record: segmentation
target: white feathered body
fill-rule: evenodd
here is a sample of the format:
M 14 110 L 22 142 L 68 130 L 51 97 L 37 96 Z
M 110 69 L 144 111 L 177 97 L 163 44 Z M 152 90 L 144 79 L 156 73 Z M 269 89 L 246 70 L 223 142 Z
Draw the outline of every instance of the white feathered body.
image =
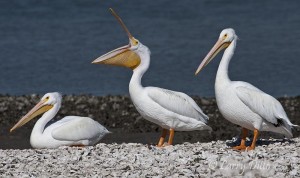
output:
M 221 87 L 216 84 L 216 98 L 219 110 L 226 119 L 233 123 L 241 126 L 250 130 L 254 130 L 255 128 L 261 131 L 269 131 L 283 134 L 290 139 L 292 137 L 291 128 L 293 124 L 291 124 L 287 116 L 280 103 L 276 99 L 269 95 L 264 93 L 257 89 L 249 89 L 248 87 L 252 85 L 242 82 L 233 82 L 226 87 Z
M 145 46 L 140 43 L 138 48 L 135 52 L 139 55 L 142 60 L 140 65 L 134 70 L 129 86 L 129 91 L 132 101 L 136 108 L 143 118 L 160 126 L 165 129 L 173 129 L 177 131 L 208 130 L 211 131 L 210 127 L 206 125 L 208 118 L 202 111 L 192 98 L 187 95 L 183 93 L 164 89 L 155 87 L 143 87 L 141 84 L 141 79 L 143 75 L 147 70 L 149 66 L 150 62 L 150 50 Z
M 153 87 L 145 87 L 145 89 L 139 93 L 131 92 L 131 98 L 136 108 L 141 115 L 146 119 L 151 122 L 155 123 L 163 128 L 168 129 L 172 128 L 178 131 L 206 130 L 211 130 L 211 128 L 206 125 L 208 118 L 191 98 L 184 93 L 176 92 L 164 89 Z
M 291 138 L 292 134 L 291 130 L 292 126 L 296 126 L 291 123 L 288 118 L 281 104 L 273 97 L 267 94 L 250 84 L 245 82 L 239 81 L 231 81 L 228 77 L 227 71 L 230 60 L 233 55 L 236 44 L 235 39 L 231 44 L 225 51 L 222 59 L 219 66 L 216 79 L 215 86 L 215 92 L 217 104 L 220 111 L 224 118 L 233 123 L 241 126 L 250 130 L 257 129 L 261 131 L 269 131 L 283 134 L 284 135 L 289 138 Z
M 45 128 L 42 134 L 36 134 L 34 127 L 30 138 L 30 142 L 33 148 L 56 148 L 60 146 L 75 146 L 73 145 L 84 146 L 93 145 L 100 141 L 109 131 L 104 127 L 97 122 L 92 119 L 87 117 L 72 116 L 68 116 L 58 121 L 53 123 Z

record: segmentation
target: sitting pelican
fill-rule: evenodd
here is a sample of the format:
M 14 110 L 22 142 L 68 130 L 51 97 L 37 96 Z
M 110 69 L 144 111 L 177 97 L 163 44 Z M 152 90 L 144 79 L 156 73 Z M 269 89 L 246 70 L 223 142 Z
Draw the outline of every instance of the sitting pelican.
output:
M 293 137 L 291 130 L 292 127 L 297 125 L 292 124 L 286 114 L 281 104 L 274 98 L 248 83 L 240 81 L 231 81 L 228 76 L 228 66 L 235 50 L 238 37 L 233 29 L 229 28 L 222 31 L 217 42 L 200 64 L 195 74 L 197 75 L 203 67 L 207 65 L 222 49 L 226 49 L 220 63 L 217 73 L 215 84 L 215 92 L 217 104 L 220 111 L 224 118 L 235 124 L 242 126 L 242 139 L 240 145 L 232 148 L 240 150 L 254 150 L 259 131 L 269 131 L 282 134 L 289 138 Z M 245 141 L 248 131 L 249 130 L 254 130 L 254 135 L 252 143 L 250 147 L 245 147 Z
M 22 126 L 37 116 L 43 114 L 41 118 L 37 121 L 32 131 L 30 139 L 30 143 L 33 148 L 56 148 L 60 146 L 81 146 L 94 145 L 109 132 L 108 130 L 97 122 L 90 118 L 86 117 L 72 116 L 68 116 L 58 121 L 51 124 L 47 123 L 57 114 L 61 106 L 61 102 L 62 98 L 61 94 L 55 92 L 53 93 L 48 93 L 43 96 L 40 102 L 23 117 L 19 121 L 10 131 L 11 132 L 17 128 Z
M 195 101 L 186 94 L 155 87 L 143 87 L 141 83 L 141 78 L 148 68 L 150 63 L 150 50 L 138 40 L 133 37 L 118 15 L 110 8 L 111 12 L 119 22 L 129 37 L 129 44 L 125 46 L 116 49 L 101 56 L 92 62 L 94 64 L 107 64 L 111 65 L 124 66 L 132 69 L 133 73 L 129 85 L 129 90 L 130 96 L 138 112 L 147 120 L 159 125 L 163 128 L 162 133 L 157 146 L 160 147 L 164 146 L 164 140 L 169 129 L 170 134 L 168 142 L 168 146 L 173 144 L 174 131 L 211 130 L 211 128 L 206 125 L 208 118 L 197 105 Z

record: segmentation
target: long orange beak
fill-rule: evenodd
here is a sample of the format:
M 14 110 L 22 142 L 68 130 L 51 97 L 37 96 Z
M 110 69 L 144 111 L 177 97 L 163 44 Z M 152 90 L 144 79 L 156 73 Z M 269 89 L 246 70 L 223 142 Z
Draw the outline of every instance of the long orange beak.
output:
M 106 64 L 111 65 L 122 66 L 130 68 L 133 70 L 134 69 L 140 64 L 140 57 L 134 52 L 130 50 L 131 47 L 137 45 L 138 41 L 133 37 L 125 25 L 122 20 L 115 12 L 111 7 L 110 10 L 112 14 L 117 20 L 120 24 L 127 34 L 129 38 L 129 44 L 111 51 L 99 57 L 92 62 L 94 64 Z
M 222 38 L 220 38 L 213 47 L 203 60 L 196 71 L 195 74 L 196 75 L 213 59 L 222 49 L 227 48 L 230 44 L 230 42 L 224 42 L 224 39 Z
M 52 105 L 44 105 L 44 103 L 48 100 L 46 99 L 45 99 L 41 101 L 33 108 L 24 116 L 10 129 L 10 133 L 11 132 L 18 128 L 22 126 L 37 116 L 44 113 L 45 112 L 49 110 L 54 106 Z

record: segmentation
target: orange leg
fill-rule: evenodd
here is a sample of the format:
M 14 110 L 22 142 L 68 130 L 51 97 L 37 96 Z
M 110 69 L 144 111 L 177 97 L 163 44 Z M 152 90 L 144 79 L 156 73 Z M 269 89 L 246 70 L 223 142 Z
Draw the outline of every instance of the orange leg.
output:
M 238 150 L 245 150 L 246 148 L 245 141 L 246 143 L 246 137 L 248 133 L 248 130 L 246 128 L 242 128 L 242 139 L 240 145 L 238 146 L 233 147 L 233 149 Z
M 172 127 L 170 130 L 169 140 L 168 141 L 168 145 L 172 145 L 173 143 L 173 142 L 175 131 Z
M 246 150 L 254 150 L 256 145 L 257 137 L 258 139 L 259 132 L 256 128 L 254 131 L 254 135 L 253 140 L 251 146 L 246 148 Z
M 162 147 L 164 143 L 165 138 L 167 133 L 167 129 L 163 129 L 162 132 L 162 134 L 159 140 L 157 147 Z

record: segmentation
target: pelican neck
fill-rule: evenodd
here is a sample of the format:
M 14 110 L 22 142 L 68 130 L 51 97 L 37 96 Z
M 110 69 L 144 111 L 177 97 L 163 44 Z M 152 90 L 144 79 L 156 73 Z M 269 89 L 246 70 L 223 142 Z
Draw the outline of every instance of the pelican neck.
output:
M 32 131 L 31 135 L 42 135 L 45 129 L 46 124 L 51 120 L 52 120 L 59 110 L 60 106 L 56 103 L 51 109 L 43 114 L 41 118 L 40 117 L 34 126 L 33 130 Z
M 216 78 L 216 83 L 229 83 L 231 81 L 228 75 L 228 71 L 230 60 L 231 60 L 235 50 L 236 46 L 236 39 L 234 39 L 231 43 L 226 50 L 225 50 L 219 65 Z
M 141 62 L 139 66 L 133 70 L 133 74 L 130 81 L 129 85 L 129 89 L 130 93 L 134 92 L 137 89 L 143 89 L 143 87 L 141 81 L 142 78 L 144 74 L 148 69 L 150 64 L 150 53 L 145 50 L 141 51 L 137 51 L 137 53 L 139 56 L 141 60 Z

